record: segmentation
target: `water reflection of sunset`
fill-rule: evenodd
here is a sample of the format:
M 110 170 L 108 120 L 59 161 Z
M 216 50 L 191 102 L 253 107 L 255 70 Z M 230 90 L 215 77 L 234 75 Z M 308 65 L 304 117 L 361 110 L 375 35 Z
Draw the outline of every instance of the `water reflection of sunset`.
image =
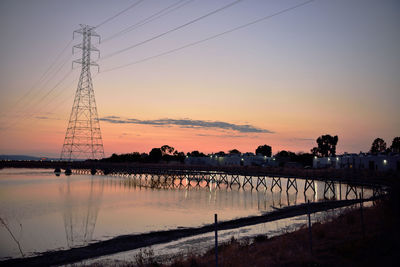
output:
M 286 192 L 287 179 L 281 178 L 282 190 L 275 186 L 271 191 L 271 179 L 267 179 L 267 189 L 253 190 L 248 185 L 243 189 L 235 185 L 231 186 L 211 184 L 208 188 L 204 180 L 198 185 L 192 180 L 190 187 L 186 178 L 180 186 L 178 179 L 173 185 L 165 187 L 150 184 L 150 175 L 147 182 L 131 177 L 92 176 L 88 175 L 56 176 L 50 171 L 45 170 L 11 169 L 2 169 L 0 173 L 0 213 L 10 224 L 14 231 L 19 232 L 20 223 L 23 228 L 20 239 L 22 246 L 27 254 L 37 251 L 42 251 L 64 247 L 84 245 L 93 240 L 105 240 L 119 235 L 198 226 L 211 223 L 215 212 L 221 221 L 269 212 L 277 208 L 304 203 L 308 200 L 313 201 L 323 200 L 325 187 L 323 182 L 315 182 L 316 192 L 309 190 L 303 192 L 304 180 L 296 179 L 298 193 L 293 187 Z M 17 248 L 4 228 L 0 228 L 1 245 L 2 256 L 10 255 L 19 256 Z M 335 195 L 329 191 L 327 197 L 335 197 L 339 199 L 345 199 L 346 186 L 337 184 L 334 189 Z M 365 197 L 369 197 L 371 193 L 365 188 Z M 239 177 L 242 184 L 243 177 Z

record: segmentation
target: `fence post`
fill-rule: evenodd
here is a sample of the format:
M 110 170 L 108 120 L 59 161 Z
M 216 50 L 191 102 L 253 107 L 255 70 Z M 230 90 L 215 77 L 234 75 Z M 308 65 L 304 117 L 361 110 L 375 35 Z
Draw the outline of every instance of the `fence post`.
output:
M 218 267 L 218 227 L 217 214 L 214 214 L 215 228 L 215 259 L 216 267 Z
M 310 200 L 308 200 L 307 210 L 308 220 L 309 236 L 310 253 L 312 255 L 313 252 L 311 251 L 313 250 L 312 247 L 312 231 L 311 226 L 310 209 Z
M 362 234 L 364 240 L 365 238 L 365 227 L 363 215 L 363 202 L 362 195 L 360 192 L 359 196 L 360 202 L 360 210 L 361 220 Z

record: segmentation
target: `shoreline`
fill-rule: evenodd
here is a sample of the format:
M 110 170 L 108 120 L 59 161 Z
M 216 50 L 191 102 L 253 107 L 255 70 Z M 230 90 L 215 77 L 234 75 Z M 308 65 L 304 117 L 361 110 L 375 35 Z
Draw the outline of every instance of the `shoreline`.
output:
M 48 251 L 36 256 L 25 258 L 17 258 L 1 261 L 0 265 L 15 266 L 43 266 L 67 264 L 126 251 L 147 247 L 153 245 L 170 242 L 181 238 L 193 236 L 214 231 L 214 224 L 191 228 L 176 229 L 139 234 L 118 236 L 108 240 L 96 242 L 83 247 L 72 248 L 67 250 L 53 251 Z M 218 230 L 229 230 L 258 224 L 297 216 L 307 214 L 307 212 L 313 213 L 348 206 L 362 202 L 374 200 L 378 198 L 370 198 L 359 200 L 344 200 L 320 202 L 287 207 L 273 211 L 263 215 L 246 217 L 218 223 Z
M 218 265 L 231 267 L 242 266 L 397 266 L 400 247 L 400 232 L 399 228 L 400 216 L 398 208 L 398 199 L 389 198 L 377 201 L 373 206 L 366 208 L 354 207 L 339 215 L 322 222 L 313 223 L 311 229 L 306 225 L 295 231 L 272 237 L 264 234 L 255 237 L 252 241 L 232 239 L 227 243 L 218 245 Z M 211 248 L 207 252 L 200 254 L 179 255 L 170 263 L 159 262 L 149 251 L 144 251 L 130 262 L 106 261 L 88 265 L 90 266 L 103 266 L 107 265 L 122 266 L 177 266 L 181 267 L 198 266 L 215 266 L 215 249 Z M 151 255 L 147 258 L 143 256 Z

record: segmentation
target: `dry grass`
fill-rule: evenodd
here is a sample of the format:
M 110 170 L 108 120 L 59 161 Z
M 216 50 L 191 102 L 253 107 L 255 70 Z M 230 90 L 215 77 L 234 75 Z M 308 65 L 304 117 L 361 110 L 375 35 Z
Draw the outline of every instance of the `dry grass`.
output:
M 264 235 L 257 236 L 251 242 L 247 239 L 238 241 L 233 237 L 228 243 L 222 244 L 218 247 L 219 259 L 219 266 L 233 267 L 238 266 L 364 266 L 398 266 L 398 257 L 400 249 L 400 232 L 398 228 L 400 223 L 398 206 L 386 200 L 370 208 L 363 208 L 365 234 L 363 234 L 361 224 L 361 213 L 359 207 L 350 209 L 337 217 L 326 216 L 327 221 L 314 223 L 312 227 L 313 250 L 311 255 L 309 244 L 309 231 L 306 225 L 297 231 L 270 238 Z M 165 264 L 156 261 L 152 250 L 144 250 L 134 258 L 132 262 L 118 263 L 101 263 L 92 266 L 168 266 L 180 267 L 199 266 L 215 266 L 215 252 L 213 248 L 202 256 L 187 252 L 186 256 L 176 255 L 171 264 Z
M 385 204 L 381 203 L 374 207 L 364 210 L 365 238 L 362 233 L 360 209 L 350 210 L 346 213 L 326 223 L 316 223 L 312 225 L 313 247 L 313 254 L 310 253 L 308 228 L 304 227 L 294 232 L 271 238 L 260 236 L 256 237 L 253 243 L 246 242 L 241 243 L 234 239 L 218 248 L 219 254 L 219 266 L 322 266 L 390 266 L 395 263 L 399 249 L 399 231 L 396 227 L 398 218 L 392 214 L 394 209 Z M 169 266 L 215 266 L 215 255 L 213 249 L 201 256 L 191 256 L 183 260 L 179 258 Z

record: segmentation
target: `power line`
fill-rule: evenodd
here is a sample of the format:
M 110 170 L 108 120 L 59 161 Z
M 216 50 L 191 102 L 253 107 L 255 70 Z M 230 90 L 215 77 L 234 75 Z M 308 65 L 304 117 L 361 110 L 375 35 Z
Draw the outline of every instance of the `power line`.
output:
M 124 13 L 130 9 L 136 6 L 145 0 L 139 0 L 137 1 L 131 5 L 117 13 L 109 18 L 108 18 L 102 22 L 98 24 L 98 25 L 94 27 L 97 28 L 114 19 L 120 15 Z
M 68 59 L 66 59 L 56 71 L 52 71 L 50 71 L 54 69 L 55 65 L 73 41 L 72 38 L 65 47 L 61 51 L 39 79 L 25 94 L 16 101 L 12 107 L 14 108 L 24 99 L 31 94 L 34 89 L 42 83 L 41 89 L 37 93 L 43 90 L 50 80 L 58 74 L 59 72 L 72 56 L 71 54 Z M 35 98 L 30 98 L 28 102 L 24 104 L 24 108 L 22 111 L 18 112 L 17 117 L 20 113 L 23 117 L 23 119 L 31 116 L 23 116 L 22 114 L 30 109 L 36 105 L 39 104 L 52 92 L 70 75 L 72 71 L 70 71 L 53 87 L 40 99 L 33 105 L 32 104 L 35 100 Z M 144 1 L 145 0 L 139 0 L 134 3 L 116 14 L 100 23 L 95 27 L 99 27 L 110 21 L 114 19 L 120 15 Z M 52 72 L 52 74 L 49 78 L 49 74 Z M 3 115 L 4 112 L 0 114 Z
M 310 0 L 282 10 L 277 12 L 260 18 L 233 28 L 217 34 L 206 38 L 201 40 L 196 41 L 182 46 L 177 48 L 166 51 L 146 58 L 129 63 L 111 68 L 102 71 L 102 73 L 112 71 L 126 67 L 144 62 L 160 57 L 191 47 L 219 37 L 250 26 L 266 20 L 301 7 L 315 1 L 316 0 Z
M 62 68 L 70 58 L 71 56 L 61 64 L 61 65 L 55 72 L 50 70 L 54 69 L 55 65 L 73 41 L 72 38 L 65 47 L 61 51 L 39 79 L 25 94 L 16 101 L 12 107 L 14 108 L 24 99 L 31 94 L 34 89 L 42 83 L 41 90 L 36 93 L 38 93 L 44 89 L 47 84 Z M 33 114 L 32 112 L 28 115 L 24 115 L 21 113 L 27 112 L 31 108 L 41 103 L 45 99 L 72 73 L 72 69 L 53 87 L 41 98 L 32 106 L 31 104 L 34 102 L 35 98 L 30 98 L 28 102 L 25 105 L 25 109 L 21 111 L 17 115 L 17 117 L 20 113 L 23 117 L 22 119 L 29 117 Z M 139 0 L 134 3 L 116 14 L 100 23 L 95 27 L 99 27 L 112 20 L 144 1 L 145 0 Z M 7 129 L 14 125 L 16 123 L 11 123 Z M 49 77 L 50 72 L 53 74 Z M 3 115 L 4 111 L 0 114 Z
M 40 101 L 37 101 L 36 105 L 40 104 L 44 99 L 60 85 L 72 72 L 72 70 L 71 70 L 57 83 L 56 84 L 56 85 L 51 88 L 43 97 L 38 100 Z
M 49 73 L 56 63 L 64 53 L 71 44 L 73 40 L 71 39 L 64 48 L 60 51 L 52 62 L 49 66 L 37 81 L 31 86 L 29 90 L 14 103 L 11 107 L 12 108 L 13 108 L 17 107 L 20 102 L 32 93 L 32 91 L 44 81 L 46 77 Z M 4 111 L 3 113 L 0 115 L 3 115 Z M 46 82 L 47 83 L 48 79 Z
M 54 105 L 52 109 L 50 109 L 49 113 L 53 113 L 54 111 L 59 109 L 61 107 L 66 105 L 61 105 L 67 103 L 64 99 L 60 99 L 63 100 L 59 102 Z M 78 77 L 73 80 L 66 86 L 64 87 L 66 88 L 70 87 L 73 84 L 79 80 L 79 78 Z M 52 100 L 58 97 L 64 93 L 66 91 L 61 91 L 59 94 L 52 98 Z M 95 78 L 98 74 L 99 73 L 95 73 L 92 77 L 92 80 L 95 80 Z M 75 92 L 74 92 L 68 96 L 71 96 L 66 99 L 68 99 L 72 98 L 75 94 Z M 53 102 L 51 101 L 46 104 Z
M 46 88 L 47 84 L 52 80 L 52 78 L 56 76 L 65 65 L 68 61 L 70 57 L 68 57 L 60 66 L 59 64 L 59 68 L 52 72 L 51 76 L 47 79 L 45 81 L 41 86 L 41 88 L 36 92 L 36 96 L 37 95 Z M 23 113 L 28 111 L 31 108 L 35 106 L 31 104 L 38 98 L 32 97 L 26 102 L 25 101 L 24 107 L 18 111 L 16 112 L 17 118 L 23 114 Z M 50 92 L 47 93 L 47 94 L 48 95 Z
M 237 4 L 244 0 L 236 0 L 222 7 L 212 11 L 195 19 L 188 22 L 184 24 L 167 31 L 157 35 L 148 39 L 135 44 L 102 57 L 99 61 L 116 55 L 126 51 L 144 44 L 159 38 L 173 32 L 183 28 L 203 19 L 215 14 Z
M 71 93 L 68 98 L 62 98 L 61 101 L 56 102 L 50 109 L 45 111 L 48 114 L 52 114 L 57 110 L 58 110 L 63 107 L 64 107 L 68 104 L 69 106 L 69 102 L 64 99 L 71 99 L 73 96 L 75 92 Z M 62 90 L 62 91 L 50 100 L 45 104 L 40 106 L 42 108 L 30 113 L 30 114 L 23 118 L 21 119 L 25 119 L 29 117 L 33 118 L 34 115 L 40 115 L 40 114 L 45 107 L 46 109 L 49 104 L 50 103 L 54 103 L 54 99 L 55 99 L 67 92 L 66 90 Z M 68 85 L 64 87 L 64 89 L 69 87 L 79 79 L 77 77 L 75 80 L 71 81 Z M 28 125 L 30 125 L 36 121 L 34 120 L 30 120 Z M 17 123 L 13 123 L 10 127 L 15 125 Z
M 164 8 L 150 16 L 126 28 L 102 40 L 102 44 L 117 37 L 121 35 L 125 34 L 153 21 L 162 17 L 186 5 L 193 1 L 194 0 L 190 0 L 186 1 L 184 0 L 180 0 Z
M 39 113 L 46 108 L 47 108 L 48 105 L 54 103 L 54 99 L 55 100 L 60 97 L 60 96 L 66 94 L 64 93 L 68 91 L 64 90 L 69 88 L 79 80 L 79 78 L 77 77 L 72 80 L 65 86 L 55 95 L 54 95 L 49 99 L 44 104 L 39 107 L 41 108 L 37 110 L 31 115 L 34 115 L 34 113 Z M 50 113 L 59 106 L 62 102 L 58 103 L 60 104 L 56 103 L 50 111 L 47 111 Z M 65 99 L 60 99 L 64 102 L 66 102 Z
M 52 75 L 50 79 L 47 79 L 45 83 L 43 83 L 41 88 L 37 93 L 41 92 L 49 82 L 51 79 L 51 78 L 56 76 L 66 64 L 71 56 L 67 58 Z M 30 105 L 34 99 L 35 98 L 31 98 L 29 102 L 25 104 L 25 109 L 21 112 L 24 112 L 31 108 Z M 53 88 L 44 95 L 46 96 L 55 88 Z
M 57 95 L 55 95 L 42 105 L 40 105 L 38 109 L 29 112 L 29 114 L 24 114 L 26 115 L 19 118 L 23 120 L 25 119 L 30 118 L 31 118 L 36 114 L 40 114 L 50 103 L 54 103 L 54 100 L 58 98 L 66 92 L 67 91 L 63 89 L 66 89 L 70 87 L 79 80 L 79 77 L 76 77 L 65 86 L 63 88 Z M 46 112 L 50 114 L 64 106 L 68 102 L 64 100 L 66 99 L 60 99 L 62 100 L 53 105 L 52 108 Z M 59 87 L 66 79 L 69 75 L 68 73 L 64 78 L 57 83 L 52 89 L 53 90 Z M 14 121 L 14 123 L 12 123 L 8 126 L 7 126 L 3 129 L 8 129 L 15 125 L 16 125 L 17 121 Z M 98 75 L 97 73 L 93 75 L 93 79 Z M 72 97 L 75 93 L 74 91 L 70 96 Z M 70 99 L 70 97 L 67 98 Z
M 16 118 L 12 121 L 11 122 L 8 127 L 4 128 L 7 129 L 13 126 L 21 119 L 23 120 L 32 116 L 36 111 L 34 112 L 28 111 L 33 108 L 34 108 L 44 100 L 51 93 L 69 76 L 72 71 L 71 69 L 70 72 L 65 75 L 62 79 L 57 82 L 57 84 L 48 91 L 45 94 L 42 98 L 38 100 L 37 98 L 30 98 L 28 102 L 25 103 L 24 108 L 20 110 L 16 114 Z M 59 68 L 52 72 L 51 77 L 50 77 L 44 82 L 39 90 L 36 94 L 37 94 L 45 89 L 45 87 L 53 77 L 55 77 L 70 59 L 71 55 L 60 65 L 59 64 Z M 35 102 L 36 99 L 36 104 Z
M 70 70 L 66 75 L 49 90 L 44 96 L 37 101 L 36 101 L 35 105 L 32 105 L 37 107 L 48 95 L 58 87 L 59 87 L 62 82 L 64 82 L 72 72 L 72 70 Z M 21 119 L 25 119 L 32 116 L 37 110 L 33 111 L 35 112 L 31 112 L 27 114 L 24 114 L 26 115 L 19 118 Z M 4 129 L 8 129 L 15 125 L 18 121 L 18 117 L 17 120 L 12 123 L 4 128 Z M 23 111 L 24 112 L 28 111 L 29 108 L 31 108 L 32 107 L 28 107 L 28 108 Z
M 56 105 L 52 106 L 54 107 L 48 111 L 48 114 L 51 114 L 55 112 L 55 111 L 60 109 L 61 108 L 65 108 L 63 107 L 69 106 L 72 104 L 67 101 L 64 100 L 66 99 L 61 99 L 61 101 L 57 102 Z M 69 96 L 65 98 L 67 99 L 73 99 L 73 97 L 75 93 L 74 91 L 73 93 L 68 95 Z
M 67 44 L 60 52 L 56 57 L 54 60 L 46 70 L 35 84 L 21 97 L 11 106 L 15 107 L 25 98 L 42 82 L 44 81 L 44 79 L 50 71 L 54 66 L 55 64 L 60 58 L 71 44 L 74 40 L 72 38 Z M 139 4 L 145 0 L 139 0 L 116 14 L 97 25 L 96 27 L 98 27 L 110 21 L 120 15 Z M 56 72 L 51 76 L 53 77 L 57 74 L 62 67 L 68 61 L 70 57 L 69 57 Z M 49 80 L 47 80 L 46 83 L 47 84 Z

